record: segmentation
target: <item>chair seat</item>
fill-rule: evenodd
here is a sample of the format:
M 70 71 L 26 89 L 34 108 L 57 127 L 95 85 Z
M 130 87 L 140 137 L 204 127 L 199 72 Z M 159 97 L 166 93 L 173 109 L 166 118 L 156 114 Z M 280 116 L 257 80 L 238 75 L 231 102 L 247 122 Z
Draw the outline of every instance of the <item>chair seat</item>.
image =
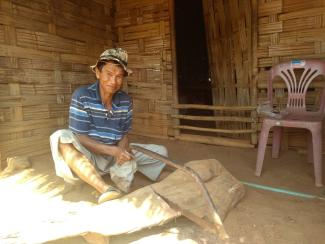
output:
M 270 118 L 266 117 L 263 119 L 263 123 L 272 124 L 272 126 L 296 127 L 306 128 L 308 128 L 312 125 L 319 123 L 321 124 L 323 120 L 324 116 L 322 114 L 316 113 L 303 113 L 299 114 L 295 113 L 290 113 L 283 115 L 282 119 Z

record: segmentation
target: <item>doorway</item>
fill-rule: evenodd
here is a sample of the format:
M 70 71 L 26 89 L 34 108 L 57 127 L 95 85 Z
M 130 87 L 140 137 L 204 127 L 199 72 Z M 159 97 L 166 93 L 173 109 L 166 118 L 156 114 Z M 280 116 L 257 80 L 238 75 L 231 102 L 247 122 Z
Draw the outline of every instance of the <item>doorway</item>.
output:
M 192 104 L 213 105 L 212 95 L 211 80 L 209 76 L 209 62 L 207 48 L 207 44 L 203 12 L 202 0 L 194 0 L 190 1 L 184 0 L 174 0 L 175 32 L 175 42 L 176 48 L 178 96 L 179 104 Z M 178 114 L 192 116 L 208 116 L 213 114 L 212 110 L 188 109 L 180 109 Z M 211 121 L 184 120 L 180 120 L 180 125 L 207 127 L 211 127 Z
M 178 87 L 178 95 L 179 103 L 184 104 L 212 104 L 212 99 L 211 86 L 209 78 L 209 63 L 207 49 L 207 45 L 203 13 L 202 0 L 174 0 L 174 7 L 176 41 L 177 73 Z

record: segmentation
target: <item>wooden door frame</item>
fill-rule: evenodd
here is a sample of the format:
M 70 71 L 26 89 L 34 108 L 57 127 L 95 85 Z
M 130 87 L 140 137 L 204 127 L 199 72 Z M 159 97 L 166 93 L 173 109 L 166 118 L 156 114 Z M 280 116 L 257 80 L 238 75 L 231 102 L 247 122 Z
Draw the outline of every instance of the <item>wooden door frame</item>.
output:
M 174 104 L 178 104 L 179 103 L 178 94 L 178 86 L 177 65 L 176 44 L 176 39 L 175 18 L 175 10 L 174 1 L 176 0 L 168 0 L 169 11 L 170 21 L 170 32 L 171 46 L 172 66 L 172 87 L 173 91 L 172 92 L 173 96 L 173 100 L 172 109 L 174 115 L 178 115 L 180 111 L 176 108 L 174 108 Z M 174 137 L 180 136 L 179 135 L 181 130 L 177 129 L 173 129 L 174 133 Z M 178 126 L 179 124 L 179 120 L 173 118 L 173 126 Z

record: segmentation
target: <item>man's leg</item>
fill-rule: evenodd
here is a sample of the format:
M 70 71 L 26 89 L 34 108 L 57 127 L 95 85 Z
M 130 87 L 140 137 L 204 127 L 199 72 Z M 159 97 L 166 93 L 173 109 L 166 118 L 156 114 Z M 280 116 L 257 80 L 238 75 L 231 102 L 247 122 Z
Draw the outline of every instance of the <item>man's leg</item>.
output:
M 167 176 L 165 174 L 160 177 L 159 177 L 166 164 L 156 159 L 150 157 L 145 154 L 142 153 L 135 150 L 135 156 L 138 168 L 138 171 L 145 175 L 146 176 L 153 181 L 161 180 L 163 178 Z M 167 157 L 168 155 L 167 149 L 163 146 L 162 145 L 148 144 L 131 143 L 131 145 L 134 145 L 139 146 L 151 151 L 159 154 L 163 156 Z
M 101 193 L 105 192 L 108 188 L 108 185 L 104 182 L 102 178 L 98 173 L 88 158 L 87 158 L 74 147 L 73 144 L 69 143 L 59 143 L 59 149 L 62 156 L 65 161 L 75 174 L 84 181 L 95 188 L 96 189 Z
M 99 203 L 119 197 L 122 194 L 118 190 L 107 184 L 104 181 L 93 165 L 88 158 L 81 153 L 70 143 L 59 143 L 59 149 L 61 154 L 63 158 L 67 164 L 76 175 L 81 179 L 93 187 L 97 190 L 102 194 L 99 199 Z

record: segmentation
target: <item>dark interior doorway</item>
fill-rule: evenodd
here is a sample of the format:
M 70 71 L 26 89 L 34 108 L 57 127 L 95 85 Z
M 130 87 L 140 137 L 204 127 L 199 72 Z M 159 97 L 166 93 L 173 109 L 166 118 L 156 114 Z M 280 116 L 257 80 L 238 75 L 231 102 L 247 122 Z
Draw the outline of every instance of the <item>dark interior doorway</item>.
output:
M 175 0 L 174 3 L 175 28 L 176 36 L 175 40 L 176 46 L 177 72 L 178 94 L 178 99 L 180 104 L 199 104 L 212 105 L 212 94 L 211 83 L 209 77 L 209 63 L 207 49 L 207 45 L 204 21 L 202 0 Z M 212 111 L 206 110 L 195 110 L 187 109 L 179 111 L 180 114 L 197 115 L 211 115 Z M 200 123 L 194 121 L 179 121 L 183 124 L 187 124 Z M 201 126 L 205 123 L 201 120 L 200 125 Z
M 178 89 L 179 102 L 182 103 L 205 104 L 212 104 L 211 86 L 209 80 L 209 64 L 208 57 L 203 13 L 202 0 L 175 0 L 175 17 L 176 39 L 176 45 Z

